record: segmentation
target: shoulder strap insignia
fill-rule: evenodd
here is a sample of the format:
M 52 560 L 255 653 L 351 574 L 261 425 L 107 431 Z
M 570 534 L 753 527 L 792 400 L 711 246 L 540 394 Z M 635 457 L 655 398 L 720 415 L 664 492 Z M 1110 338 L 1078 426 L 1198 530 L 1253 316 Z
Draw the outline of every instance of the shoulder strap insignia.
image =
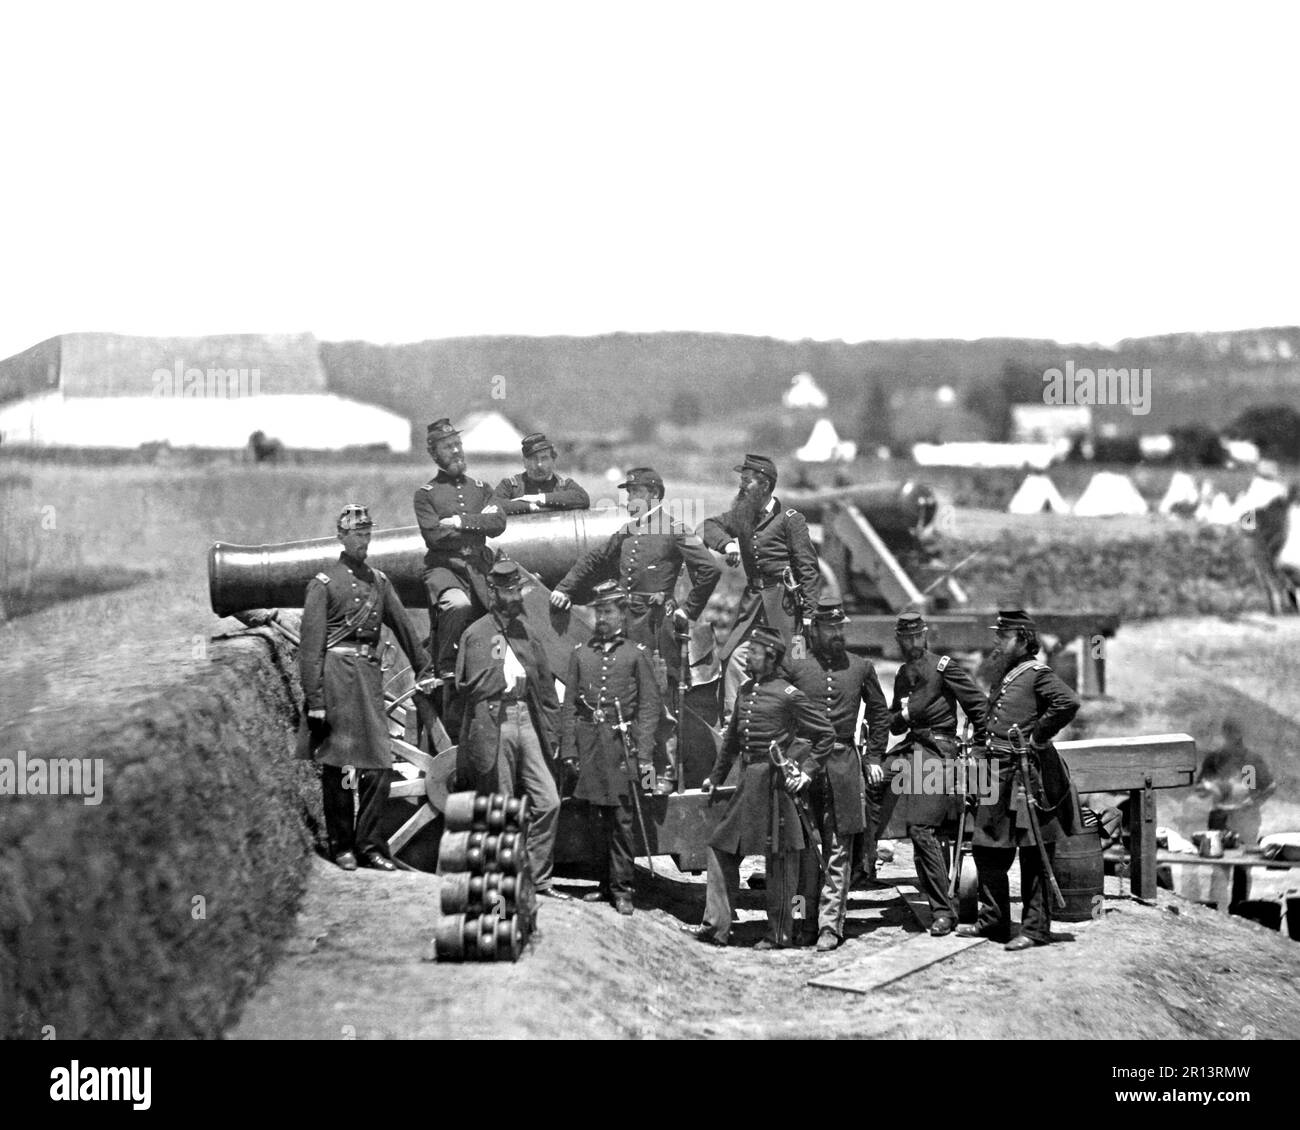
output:
M 434 481 L 430 481 L 422 486 L 420 489 L 428 491 L 432 490 L 435 484 Z
M 787 518 L 797 516 L 798 512 L 794 508 L 790 508 L 785 510 L 785 515 Z
M 791 695 L 795 693 L 796 689 L 793 685 L 786 685 L 784 692 L 787 695 Z
M 1046 662 L 1039 661 L 1034 664 L 1034 669 L 1040 671 L 1046 670 L 1050 670 L 1050 666 Z
M 330 578 L 325 572 L 319 572 L 315 575 L 315 579 L 319 581 L 323 584 L 329 584 Z
M 522 489 L 523 485 L 522 480 L 522 476 L 518 474 L 511 477 L 511 482 L 516 489 Z
M 646 651 L 646 645 L 643 643 L 637 643 L 636 646 L 638 650 L 642 651 Z
M 386 584 L 390 582 L 386 574 L 377 568 L 372 566 L 371 570 L 375 577 L 378 584 Z
M 951 657 L 947 655 L 943 655 L 938 661 L 936 668 L 937 672 L 943 672 L 949 664 Z

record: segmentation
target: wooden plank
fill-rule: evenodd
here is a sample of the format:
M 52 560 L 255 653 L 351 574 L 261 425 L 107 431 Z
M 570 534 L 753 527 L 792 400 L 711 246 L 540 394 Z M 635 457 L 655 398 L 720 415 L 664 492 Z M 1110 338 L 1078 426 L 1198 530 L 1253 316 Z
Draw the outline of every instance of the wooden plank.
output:
M 1069 764 L 1073 779 L 1079 792 L 1113 792 L 1130 791 L 1150 787 L 1155 789 L 1186 787 L 1193 783 L 1198 764 L 1194 738 L 1182 733 L 1101 738 L 1059 742 L 1056 747 Z
M 966 938 L 953 934 L 937 939 L 925 933 L 870 954 L 838 969 L 809 980 L 806 984 L 816 987 L 860 994 L 866 994 L 990 941 L 986 938 Z

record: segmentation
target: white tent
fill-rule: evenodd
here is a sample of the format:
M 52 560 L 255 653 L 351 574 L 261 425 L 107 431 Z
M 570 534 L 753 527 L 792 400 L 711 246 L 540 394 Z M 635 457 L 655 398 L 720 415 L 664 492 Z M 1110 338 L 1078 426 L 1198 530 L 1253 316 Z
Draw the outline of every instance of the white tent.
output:
M 788 408 L 807 408 L 823 410 L 828 406 L 828 398 L 812 378 L 811 374 L 805 372 L 798 374 L 791 379 L 791 386 L 783 395 L 783 405 Z
M 1186 472 L 1177 470 L 1172 477 L 1168 488 L 1161 500 L 1158 508 L 1160 513 L 1167 516 L 1171 515 L 1190 516 L 1196 509 L 1200 500 L 1195 480 Z
M 1250 510 L 1262 509 L 1278 498 L 1285 498 L 1288 493 L 1287 487 L 1277 480 L 1256 475 L 1252 479 L 1245 491 L 1237 499 L 1235 505 L 1240 514 Z
M 800 462 L 851 462 L 856 456 L 856 444 L 851 441 L 841 441 L 832 422 L 824 417 L 817 420 L 813 427 L 806 443 L 794 453 Z
M 1233 525 L 1239 520 L 1240 512 L 1237 506 L 1230 500 L 1225 492 L 1220 491 L 1215 494 L 1208 504 L 1202 502 L 1196 513 L 1197 520 L 1214 525 Z
M 1077 516 L 1113 516 L 1146 514 L 1147 505 L 1128 476 L 1114 472 L 1097 472 L 1093 476 L 1083 494 L 1075 504 L 1073 514 Z
M 1069 514 L 1069 508 L 1049 477 L 1039 474 L 1029 474 L 1024 480 L 1009 503 L 1008 512 L 1018 514 L 1035 514 L 1047 511 L 1062 514 Z
M 501 412 L 490 410 L 468 413 L 457 425 L 461 432 L 462 445 L 467 455 L 490 456 L 520 456 L 523 435 Z

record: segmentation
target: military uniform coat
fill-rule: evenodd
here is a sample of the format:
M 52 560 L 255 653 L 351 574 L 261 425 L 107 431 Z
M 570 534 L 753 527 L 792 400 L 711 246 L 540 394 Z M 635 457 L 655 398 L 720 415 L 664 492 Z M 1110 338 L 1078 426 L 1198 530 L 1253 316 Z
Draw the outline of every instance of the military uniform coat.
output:
M 1072 690 L 1043 662 L 1029 660 L 1012 669 L 990 693 L 987 722 L 987 751 L 998 772 L 997 800 L 992 804 L 981 804 L 975 813 L 974 846 L 1007 848 L 1033 844 L 1026 812 L 1016 813 L 1016 765 L 1008 735 L 1011 725 L 1019 726 L 1025 742 L 1047 744 L 1045 749 L 1029 751 L 1033 792 L 1039 803 L 1037 817 L 1044 844 L 1072 835 L 1082 823 L 1077 810 L 1078 802 L 1065 765 L 1050 742 L 1076 715 L 1081 703 Z
M 308 582 L 302 618 L 299 660 L 306 710 L 326 710 L 326 731 L 323 741 L 310 753 L 319 763 L 340 767 L 350 765 L 362 769 L 388 768 L 392 763 L 379 656 L 370 659 L 343 649 L 361 644 L 378 645 L 382 626 L 388 625 L 417 674 L 428 664 L 427 655 L 406 612 L 386 575 L 342 553 L 339 559 Z M 336 641 L 336 647 L 326 647 L 363 608 L 369 610 Z
M 626 634 L 629 639 L 661 654 L 675 673 L 680 666 L 679 651 L 665 622 L 665 602 L 673 596 L 684 565 L 692 586 L 681 607 L 689 619 L 696 621 L 703 612 L 721 574 L 702 539 L 682 523 L 659 513 L 642 522 L 630 522 L 614 533 L 604 545 L 592 549 L 579 559 L 555 588 L 571 598 L 603 580 L 616 579 L 630 594 Z
M 546 650 L 524 616 L 503 623 L 491 614 L 478 619 L 463 633 L 457 657 L 456 691 L 465 698 L 467 722 L 462 728 L 458 757 L 458 775 L 462 781 L 476 780 L 492 772 L 498 755 L 501 703 L 506 694 L 505 651 L 507 645 L 525 670 L 527 694 L 512 693 L 527 703 L 531 720 L 543 746 L 555 751 L 558 735 L 559 703 Z
M 809 747 L 804 758 L 824 763 L 835 741 L 835 732 L 826 718 L 798 688 L 775 675 L 762 682 L 751 679 L 742 686 L 719 755 L 710 775 L 711 781 L 721 786 L 737 760 L 741 761 L 737 789 L 708 843 L 717 850 L 739 855 L 772 854 L 801 850 L 815 846 L 806 841 L 797 808 L 780 784 L 780 775 L 769 759 L 769 743 L 773 741 L 790 756 L 797 756 L 792 747 L 796 736 L 806 739 Z
M 838 665 L 811 652 L 804 659 L 789 661 L 783 675 L 803 693 L 834 729 L 837 738 L 831 752 L 819 763 L 832 804 L 836 830 L 842 837 L 866 831 L 865 784 L 858 748 L 862 746 L 862 755 L 879 766 L 884 755 L 889 736 L 890 714 L 873 663 L 861 657 L 849 654 Z M 864 710 L 864 722 L 868 728 L 865 743 L 859 740 L 857 720 L 860 705 Z
M 493 501 L 493 491 L 483 482 L 465 475 L 454 478 L 440 469 L 435 477 L 415 492 L 414 505 L 416 519 L 427 548 L 423 577 L 426 585 L 435 594 L 452 587 L 475 593 L 483 608 L 489 607 L 486 577 L 496 555 L 486 544 L 486 538 L 499 536 L 506 529 L 506 517 Z M 440 519 L 457 515 L 463 520 L 460 530 L 439 526 Z
M 565 680 L 565 696 L 560 715 L 561 756 L 579 761 L 579 775 L 574 797 L 599 805 L 616 805 L 631 799 L 631 790 L 640 784 L 629 781 L 622 738 L 614 728 L 618 721 L 614 703 L 620 704 L 638 760 L 637 772 L 650 765 L 661 702 L 656 680 L 645 647 L 620 636 L 606 642 L 595 637 L 573 649 Z M 593 717 L 596 710 L 604 714 L 603 720 Z
M 817 605 L 821 581 L 817 553 L 812 544 L 804 516 L 795 509 L 782 507 L 775 495 L 759 518 L 752 533 L 745 537 L 726 513 L 707 519 L 701 525 L 700 532 L 706 546 L 722 554 L 733 539 L 738 542 L 748 584 L 742 597 L 732 629 L 719 654 L 724 663 L 740 642 L 752 624 L 764 623 L 780 631 L 788 645 L 795 632 L 800 617 L 809 615 Z M 795 586 L 792 592 L 781 580 L 787 566 L 792 570 Z
M 553 474 L 548 480 L 535 484 L 524 472 L 502 479 L 495 489 L 493 500 L 508 517 L 534 512 L 530 503 L 516 501 L 520 496 L 542 494 L 543 498 L 539 506 L 540 511 L 576 509 L 587 509 L 591 506 L 588 492 L 574 480 Z
M 914 748 L 919 746 L 921 759 L 935 756 L 954 761 L 959 751 L 956 733 L 958 703 L 972 726 L 974 746 L 978 748 L 984 745 L 987 699 L 966 670 L 948 656 L 940 656 L 927 650 L 918 660 L 904 663 L 896 674 L 892 701 L 890 731 L 896 734 L 908 734 L 907 740 L 894 748 L 890 760 L 905 758 L 909 766 L 913 765 Z M 963 798 L 956 792 L 946 795 L 924 795 L 914 791 L 909 794 L 907 811 L 908 823 L 936 827 L 959 817 Z M 903 699 L 907 701 L 907 717 L 903 716 Z

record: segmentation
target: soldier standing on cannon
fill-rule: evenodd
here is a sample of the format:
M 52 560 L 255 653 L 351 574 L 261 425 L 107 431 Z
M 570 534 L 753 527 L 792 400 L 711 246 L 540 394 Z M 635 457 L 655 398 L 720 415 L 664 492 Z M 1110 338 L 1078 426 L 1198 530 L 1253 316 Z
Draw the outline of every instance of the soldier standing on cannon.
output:
M 752 676 L 741 689 L 718 758 L 704 786 L 713 800 L 738 757 L 742 762 L 737 790 L 709 841 L 706 907 L 700 927 L 682 927 L 701 941 L 724 947 L 728 941 L 742 858 L 759 853 L 766 855 L 766 893 L 769 933 L 755 948 L 771 949 L 795 946 L 818 893 L 817 831 L 804 797 L 812 778 L 788 753 L 796 736 L 807 739 L 811 747 L 808 757 L 823 762 L 831 753 L 836 731 L 802 691 L 776 674 L 786 643 L 778 630 L 761 624 L 751 630 L 747 660 Z
M 997 671 L 988 699 L 986 754 L 997 773 L 994 799 L 976 808 L 972 846 L 979 877 L 979 914 L 977 924 L 957 927 L 960 936 L 986 936 L 1006 943 L 1011 952 L 1050 942 L 1051 910 L 1044 859 L 1050 869 L 1055 841 L 1072 835 L 1081 824 L 1076 795 L 1066 769 L 1050 740 L 1073 719 L 1081 704 L 1074 692 L 1038 657 L 1039 647 L 1035 622 L 1022 610 L 1000 611 L 993 629 L 999 644 L 995 656 Z M 1018 848 L 1020 859 L 1022 919 L 1020 936 L 1011 941 L 1008 873 Z M 1031 780 L 1024 783 L 1012 733 L 1013 726 L 1029 738 L 1028 764 Z
M 455 682 L 467 715 L 458 753 L 457 777 L 460 789 L 529 796 L 531 813 L 527 853 L 538 895 L 560 899 L 571 897 L 552 887 L 553 858 L 560 806 L 554 771 L 559 706 L 554 679 L 544 646 L 524 615 L 523 590 L 526 579 L 516 562 L 502 561 L 493 566 L 489 575 L 491 611 L 472 625 L 460 640 Z
M 430 647 L 437 676 L 449 682 L 456 665 L 456 650 L 462 634 L 477 617 L 482 616 L 488 607 L 487 574 L 495 557 L 485 540 L 502 534 L 506 527 L 506 517 L 492 500 L 492 492 L 485 482 L 466 476 L 467 465 L 459 433 L 446 417 L 427 426 L 427 448 L 439 468 L 435 477 L 415 492 L 414 505 L 416 519 L 427 548 L 422 577 L 427 591 L 430 620 Z M 453 740 L 457 737 L 458 719 L 450 710 L 444 721 Z
M 721 574 L 704 542 L 685 525 L 661 511 L 644 517 L 662 503 L 665 493 L 664 479 L 651 467 L 633 468 L 619 488 L 626 490 L 634 520 L 615 532 L 603 546 L 595 547 L 575 563 L 550 596 L 552 604 L 561 609 L 569 608 L 574 593 L 598 580 L 616 578 L 629 595 L 626 636 L 663 660 L 667 699 L 676 703 L 678 686 L 689 674 L 681 670 L 680 648 L 675 643 L 702 614 Z M 672 752 L 659 742 L 654 747 L 660 794 L 672 792 L 676 783 Z M 683 565 L 692 583 L 684 604 L 677 606 L 674 595 Z
M 595 635 L 572 652 L 565 681 L 565 697 L 561 712 L 561 758 L 576 762 L 579 774 L 574 796 L 589 803 L 597 814 L 605 847 L 606 873 L 600 890 L 586 897 L 589 901 L 610 898 L 619 914 L 633 914 L 634 864 L 637 838 L 646 836 L 645 824 L 634 828 L 634 816 L 644 817 L 635 793 L 641 792 L 652 775 L 650 754 L 661 709 L 659 691 L 645 645 L 628 641 L 623 632 L 628 595 L 612 580 L 596 585 L 592 602 L 596 616 Z M 649 844 L 640 844 L 649 853 Z
M 744 638 L 752 625 L 763 624 L 778 630 L 788 650 L 795 636 L 801 634 L 803 621 L 817 605 L 821 585 L 818 560 L 803 515 L 793 508 L 783 508 L 773 493 L 778 478 L 775 463 L 766 456 L 747 454 L 742 464 L 734 469 L 740 474 L 740 486 L 730 511 L 703 521 L 700 532 L 706 546 L 724 555 L 729 566 L 743 565 L 747 581 L 734 624 L 718 655 L 725 667 L 723 713 L 730 717 L 744 669 Z M 794 653 L 801 658 L 802 635 Z
M 873 829 L 869 846 L 869 862 L 878 833 L 888 822 L 899 797 L 892 777 L 905 772 L 911 782 L 907 813 L 907 831 L 913 845 L 918 882 L 934 916 L 930 931 L 935 937 L 950 934 L 956 926 L 957 909 L 949 895 L 949 882 L 938 834 L 960 815 L 960 806 L 965 803 L 964 788 L 958 788 L 954 771 L 959 749 L 957 733 L 957 704 L 972 726 L 975 745 L 984 746 L 987 701 L 967 671 L 947 655 L 938 655 L 928 650 L 928 627 L 920 612 L 901 613 L 896 622 L 895 635 L 903 662 L 896 674 L 891 708 L 891 733 L 908 735 L 890 754 L 896 773 L 868 800 Z M 913 767 L 935 757 L 949 763 L 941 774 L 914 774 Z M 939 795 L 922 795 L 921 784 L 926 780 L 938 779 L 953 790 Z
M 321 766 L 324 813 L 331 857 L 343 870 L 356 870 L 358 864 L 385 871 L 396 870 L 387 856 L 387 843 L 377 832 L 379 818 L 388 797 L 393 759 L 384 704 L 380 651 L 381 628 L 388 625 L 416 673 L 427 667 L 427 657 L 415 629 L 385 574 L 365 564 L 373 525 L 365 506 L 347 505 L 338 518 L 337 531 L 343 550 L 337 562 L 308 582 L 303 610 L 299 659 L 307 716 L 305 755 L 312 756 Z M 360 797 L 354 825 L 353 792 Z
M 557 451 L 543 433 L 537 432 L 525 436 L 521 444 L 525 467 L 523 472 L 504 479 L 496 486 L 493 500 L 508 517 L 543 511 L 590 508 L 590 499 L 586 490 L 571 478 L 561 478 L 555 471 Z
M 850 871 L 857 839 L 867 829 L 864 802 L 864 773 L 876 784 L 884 777 L 881 764 L 889 738 L 890 714 L 873 664 L 864 658 L 847 653 L 843 627 L 849 621 L 840 604 L 820 604 L 811 619 L 811 653 L 802 660 L 787 660 L 786 678 L 804 694 L 835 730 L 835 745 L 813 774 L 810 803 L 823 841 L 823 870 L 818 919 L 817 950 L 833 950 L 842 943 L 850 886 Z M 868 734 L 865 743 L 858 739 L 858 713 L 861 705 Z

